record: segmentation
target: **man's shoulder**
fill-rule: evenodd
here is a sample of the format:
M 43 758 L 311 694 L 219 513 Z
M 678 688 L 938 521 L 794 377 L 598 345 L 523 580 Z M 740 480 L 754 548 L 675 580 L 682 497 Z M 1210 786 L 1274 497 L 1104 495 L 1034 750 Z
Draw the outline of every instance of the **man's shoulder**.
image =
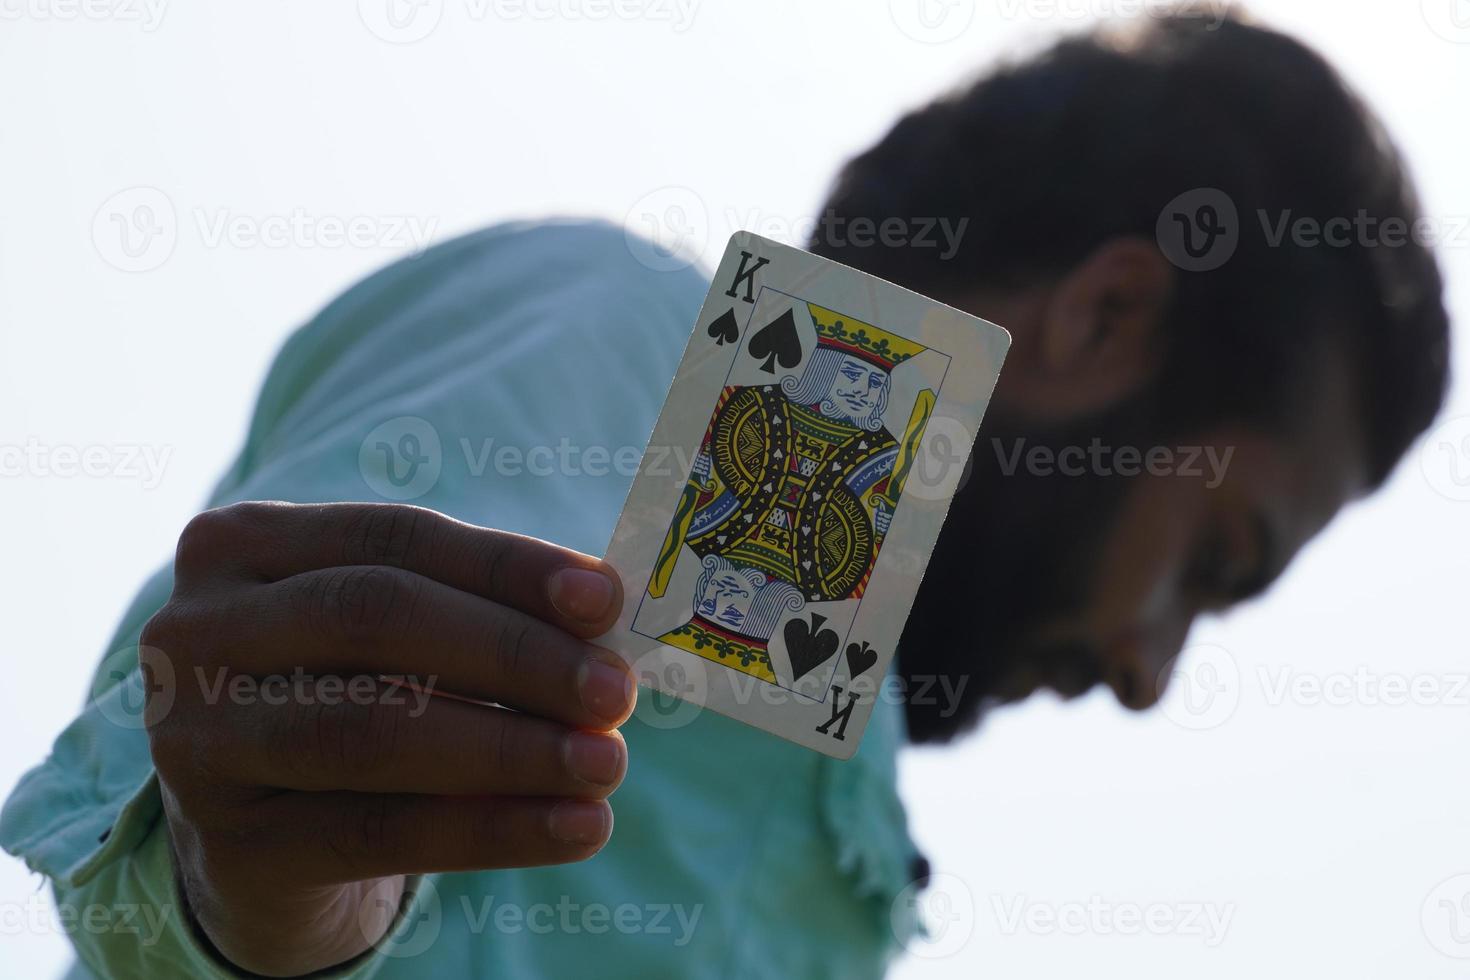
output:
M 599 313 L 611 321 L 635 315 L 649 304 L 679 309 L 681 321 L 691 315 L 708 283 L 698 266 L 665 267 L 647 261 L 649 243 L 623 228 L 602 220 L 557 219 L 503 223 L 453 238 L 391 264 L 352 286 L 322 311 L 310 326 L 326 329 L 341 322 L 390 322 L 406 314 L 438 316 L 447 314 L 466 327 L 484 323 L 489 317 L 530 308 L 544 318 L 578 319 L 579 304 L 595 303 Z
M 424 415 L 437 404 L 453 414 L 478 407 L 488 408 L 487 391 L 508 392 L 521 403 L 523 418 L 542 408 L 606 405 L 646 392 L 655 412 L 707 284 L 698 267 L 652 268 L 626 230 L 602 221 L 559 220 L 502 224 L 452 239 L 385 267 L 347 289 L 290 337 L 274 362 L 261 393 L 243 466 L 250 467 L 284 441 L 309 441 L 367 411 L 381 419 L 394 402 L 403 401 L 406 415 Z M 649 407 L 640 404 L 628 432 L 640 435 Z

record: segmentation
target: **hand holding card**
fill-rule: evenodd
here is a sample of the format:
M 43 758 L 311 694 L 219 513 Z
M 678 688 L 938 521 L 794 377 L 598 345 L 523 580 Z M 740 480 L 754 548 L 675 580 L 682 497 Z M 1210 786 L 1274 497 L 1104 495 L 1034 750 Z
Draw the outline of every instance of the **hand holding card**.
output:
M 629 660 L 643 683 L 835 757 L 850 757 L 867 722 L 1009 345 L 1009 335 L 992 324 L 826 259 L 743 232 L 731 237 L 606 554 L 628 590 L 619 623 L 601 642 Z

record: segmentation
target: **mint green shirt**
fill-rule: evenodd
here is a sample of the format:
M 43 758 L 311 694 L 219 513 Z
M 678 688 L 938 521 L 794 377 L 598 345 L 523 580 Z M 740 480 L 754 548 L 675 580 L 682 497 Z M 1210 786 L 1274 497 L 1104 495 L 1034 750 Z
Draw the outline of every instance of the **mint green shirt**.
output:
M 602 554 L 707 285 L 696 271 L 654 272 L 636 260 L 649 249 L 610 225 L 568 222 L 494 227 L 400 262 L 348 290 L 287 342 L 266 379 L 244 448 L 213 494 L 210 507 L 248 498 L 317 501 L 406 499 L 473 523 L 529 534 L 586 552 Z M 616 829 L 606 849 L 586 862 L 556 867 L 432 875 L 412 881 L 413 895 L 385 943 L 330 975 L 385 980 L 414 977 L 877 977 L 914 927 L 905 902 L 894 900 L 909 882 L 916 855 L 895 788 L 895 754 L 904 737 L 899 707 L 879 703 L 856 758 L 840 763 L 706 711 L 687 721 L 645 691 L 640 712 L 623 728 L 631 756 L 628 777 L 613 798 Z M 230 977 L 239 975 L 201 940 L 183 916 L 146 737 L 140 723 L 141 686 L 134 647 L 143 624 L 169 597 L 172 570 L 166 567 L 145 584 L 117 629 L 82 713 L 60 734 L 49 757 L 23 777 L 0 813 L 0 846 L 49 878 L 61 906 L 106 910 L 68 930 L 79 958 L 73 977 Z M 405 449 L 392 470 L 382 444 Z

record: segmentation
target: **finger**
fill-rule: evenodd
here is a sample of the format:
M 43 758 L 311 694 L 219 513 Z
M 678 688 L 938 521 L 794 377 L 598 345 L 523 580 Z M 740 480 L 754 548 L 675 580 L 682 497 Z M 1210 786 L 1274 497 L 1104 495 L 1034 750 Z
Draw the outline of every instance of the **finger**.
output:
M 573 729 L 523 713 L 431 696 L 376 682 L 372 677 L 299 677 L 247 702 L 219 705 L 229 715 L 220 726 L 232 743 L 219 756 L 218 769 L 243 785 L 306 791 L 346 790 L 370 793 L 541 796 L 595 799 L 609 795 L 623 778 L 628 760 L 621 735 Z
M 230 605 L 212 614 L 209 629 L 228 640 L 222 652 L 229 667 L 258 676 L 293 673 L 401 675 L 421 686 L 499 703 L 577 727 L 606 728 L 620 724 L 631 713 L 636 695 L 636 679 L 618 656 L 521 612 L 450 587 L 408 571 L 380 566 L 354 566 L 312 570 L 278 582 L 239 590 Z
M 298 504 L 248 502 L 206 512 L 193 519 L 181 538 L 175 567 L 185 581 L 228 573 L 238 579 L 276 581 L 311 570 L 337 566 L 378 565 L 408 570 L 452 587 L 499 602 L 584 637 L 598 636 L 613 624 L 622 606 L 622 589 L 616 573 L 603 561 L 535 538 L 466 524 L 425 508 L 393 504 Z
M 330 793 L 283 793 L 261 804 L 260 817 L 266 825 L 282 828 L 284 839 L 278 846 L 303 884 L 338 884 L 389 875 L 539 866 L 580 861 L 593 855 L 605 844 L 613 829 L 612 809 L 605 801 L 507 797 L 462 797 L 334 792 Z

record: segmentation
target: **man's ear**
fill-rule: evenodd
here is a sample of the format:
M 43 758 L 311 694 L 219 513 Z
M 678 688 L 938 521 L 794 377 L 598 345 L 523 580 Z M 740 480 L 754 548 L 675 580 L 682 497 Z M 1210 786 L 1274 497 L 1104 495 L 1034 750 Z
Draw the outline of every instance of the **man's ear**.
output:
M 1107 240 L 1055 283 L 1032 294 L 1016 311 L 1012 343 L 996 393 L 997 402 L 1032 418 L 1058 420 L 1103 410 L 1143 388 L 1158 370 L 1164 317 L 1174 286 L 1173 269 L 1153 241 L 1136 236 Z

